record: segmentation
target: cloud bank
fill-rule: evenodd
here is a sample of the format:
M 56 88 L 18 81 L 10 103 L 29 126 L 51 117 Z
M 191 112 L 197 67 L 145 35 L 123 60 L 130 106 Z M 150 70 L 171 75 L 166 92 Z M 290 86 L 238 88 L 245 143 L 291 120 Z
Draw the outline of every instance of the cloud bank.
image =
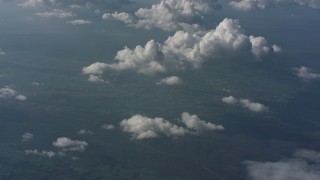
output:
M 313 180 L 320 179 L 320 175 L 319 162 L 320 153 L 315 151 L 307 150 L 299 150 L 295 152 L 294 157 L 287 159 L 281 160 L 277 162 L 264 162 L 246 161 L 245 163 L 247 167 L 248 175 L 251 180 Z
M 223 130 L 225 128 L 221 125 L 215 125 L 211 123 L 203 121 L 196 115 L 191 115 L 185 111 L 181 116 L 182 123 L 185 124 L 186 128 L 174 124 L 162 118 L 157 117 L 155 118 L 150 118 L 140 115 L 135 115 L 128 119 L 125 119 L 120 122 L 120 125 L 123 131 L 131 134 L 133 139 L 144 139 L 161 137 L 162 136 L 178 138 L 178 137 L 182 137 L 188 134 L 192 134 L 199 133 L 204 131 Z
M 202 31 L 195 33 L 191 33 L 184 31 L 178 31 L 172 36 L 162 43 L 158 43 L 153 40 L 148 41 L 145 46 L 139 45 L 132 49 L 126 47 L 122 50 L 117 52 L 114 61 L 114 63 L 110 64 L 99 62 L 94 63 L 82 69 L 83 74 L 90 75 L 101 75 L 107 70 L 119 71 L 128 70 L 133 70 L 139 73 L 149 75 L 166 72 L 169 69 L 184 69 L 187 67 L 199 68 L 207 59 L 216 59 L 228 53 L 232 53 L 235 54 L 241 51 L 251 52 L 257 59 L 261 58 L 272 50 L 267 44 L 266 38 L 246 35 L 240 25 L 238 20 L 235 20 L 226 18 L 214 29 L 206 32 Z
M 111 19 L 118 20 L 123 22 L 129 26 L 137 28 L 142 28 L 146 29 L 159 28 L 166 31 L 171 31 L 182 30 L 192 32 L 198 30 L 202 28 L 197 24 L 193 22 L 197 19 L 203 19 L 205 14 L 211 13 L 214 9 L 220 8 L 220 5 L 214 0 L 210 1 L 200 0 L 161 0 L 158 4 L 154 4 L 151 8 L 141 8 L 132 15 L 125 12 L 121 12 L 109 13 L 103 14 L 102 18 L 107 20 Z
M 306 6 L 308 7 L 317 9 L 320 8 L 320 1 L 318 0 L 242 0 L 238 1 L 232 1 L 229 3 L 229 7 L 230 6 L 234 9 L 242 11 L 248 11 L 258 9 L 265 9 L 277 6 L 294 6 L 292 5 L 301 6 Z

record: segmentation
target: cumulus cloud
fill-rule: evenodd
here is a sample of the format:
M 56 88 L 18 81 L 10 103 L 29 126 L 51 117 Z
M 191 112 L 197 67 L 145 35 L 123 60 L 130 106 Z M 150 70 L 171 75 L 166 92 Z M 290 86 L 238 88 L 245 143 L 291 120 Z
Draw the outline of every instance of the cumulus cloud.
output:
M 89 24 L 92 22 L 88 20 L 78 19 L 76 20 L 68 21 L 70 24 L 75 25 L 80 25 Z
M 319 158 L 319 153 L 315 151 L 307 150 L 298 150 L 292 158 L 281 160 L 277 162 L 264 162 L 246 161 L 245 163 L 247 167 L 248 175 L 251 180 L 313 180 L 320 179 Z
M 182 122 L 186 125 L 187 128 L 192 129 L 197 131 L 195 132 L 200 132 L 212 130 L 224 130 L 224 127 L 221 125 L 216 125 L 212 123 L 201 120 L 197 115 L 191 115 L 187 112 L 183 112 L 185 113 L 182 113 L 181 118 Z
M 57 155 L 57 153 L 52 151 L 44 151 L 46 150 L 39 151 L 36 149 L 34 150 L 25 150 L 25 154 L 28 155 L 33 155 L 45 157 L 51 158 Z
M 17 5 L 25 8 L 28 7 L 34 7 L 38 5 L 43 4 L 44 1 L 42 0 L 25 0 L 21 3 Z
M 278 6 L 290 6 L 294 5 L 301 6 L 306 6 L 312 8 L 320 8 L 320 1 L 318 0 L 240 0 L 238 1 L 231 1 L 229 4 L 231 7 L 237 10 L 244 11 L 248 11 L 256 9 L 264 9 L 273 7 Z
M 314 73 L 312 69 L 310 68 L 304 67 L 306 66 L 302 66 L 298 68 L 294 68 L 296 75 L 300 78 L 305 81 L 318 80 L 320 79 L 320 74 Z
M 187 134 L 193 134 L 200 133 L 204 131 L 220 130 L 224 130 L 224 127 L 221 125 L 216 125 L 202 120 L 196 115 L 191 115 L 185 111 L 181 116 L 182 123 L 186 125 L 186 127 L 182 127 L 174 124 L 162 118 L 157 117 L 155 118 L 150 118 L 140 115 L 135 115 L 128 119 L 125 119 L 120 122 L 120 125 L 123 131 L 131 134 L 133 139 L 142 139 L 155 138 L 163 136 L 172 137 L 176 138 L 185 136 Z
M 252 52 L 258 59 L 269 52 L 269 48 L 265 39 L 262 37 L 247 36 L 237 20 L 225 18 L 215 29 L 208 31 L 201 31 L 194 33 L 183 31 L 178 31 L 172 36 L 162 43 L 158 43 L 153 40 L 148 41 L 144 47 L 139 45 L 132 49 L 126 47 L 117 53 L 114 63 L 110 64 L 99 62 L 94 63 L 89 66 L 82 69 L 83 74 L 92 75 L 102 74 L 105 70 L 112 70 L 119 71 L 131 69 L 139 73 L 150 75 L 150 74 L 161 73 L 165 72 L 169 69 L 183 69 L 190 66 L 195 68 L 199 68 L 205 60 L 218 58 L 228 53 L 237 53 L 241 50 L 247 51 L 248 53 Z
M 269 108 L 262 104 L 261 103 L 253 102 L 248 99 L 242 99 L 238 100 L 238 99 L 232 96 L 227 96 L 229 97 L 224 97 L 222 98 L 222 102 L 229 104 L 233 104 L 240 103 L 241 106 L 251 111 L 256 112 L 265 112 L 269 110 Z
M 193 23 L 195 18 L 202 19 L 204 15 L 210 12 L 214 9 L 221 6 L 215 1 L 193 0 L 161 0 L 158 4 L 154 4 L 151 8 L 141 8 L 135 12 L 134 16 L 124 12 L 107 13 L 102 16 L 103 19 L 113 19 L 122 21 L 128 25 L 133 27 L 146 29 L 159 28 L 168 31 L 173 31 L 182 29 L 186 31 L 194 31 L 200 29 L 200 26 L 194 23 Z
M 75 15 L 73 13 L 64 11 L 65 10 L 56 9 L 51 10 L 53 11 L 39 12 L 34 14 L 41 17 L 55 17 L 63 19 L 63 18 L 74 17 Z
M 14 88 L 13 90 L 10 86 L 6 86 L 2 88 L 0 88 L 0 99 L 9 99 L 14 98 L 18 100 L 23 101 L 27 99 L 27 97 L 18 93 Z
M 111 124 L 104 124 L 100 127 L 107 130 L 111 130 L 115 128 L 115 126 Z
M 232 96 L 227 96 L 229 97 L 224 97 L 222 98 L 222 102 L 229 104 L 234 104 L 238 103 L 238 99 L 237 99 Z
M 175 76 L 172 76 L 165 78 L 161 80 L 156 84 L 160 85 L 164 84 L 167 85 L 177 85 L 182 83 L 182 81 L 179 77 Z
M 104 79 L 103 80 L 100 76 L 96 75 L 90 74 L 88 80 L 89 81 L 95 83 L 101 83 L 105 82 Z
M 260 103 L 249 101 L 251 100 L 245 99 L 240 99 L 240 101 L 239 101 L 241 105 L 251 111 L 256 112 L 263 112 L 268 111 L 268 107 L 267 107 L 264 105 Z
M 26 133 L 21 136 L 21 141 L 26 142 L 27 142 L 33 139 L 34 137 L 34 135 L 30 133 Z
M 275 53 L 279 53 L 282 52 L 282 48 L 279 46 L 275 44 L 271 46 L 273 47 L 272 48 Z
M 63 137 L 59 137 L 61 138 L 57 138 L 57 140 L 52 143 L 53 146 L 58 148 L 61 149 L 63 150 L 61 151 L 79 151 L 81 152 L 85 150 L 86 146 L 88 146 L 88 143 L 84 141 L 75 140 L 71 140 L 70 138 Z
M 91 135 L 94 133 L 92 131 L 84 129 L 82 129 L 78 131 L 77 134 L 84 135 Z
M 132 118 L 121 120 L 120 125 L 124 131 L 132 134 L 132 138 L 135 139 L 141 139 L 154 138 L 158 137 L 162 135 L 170 137 L 179 137 L 183 136 L 188 132 L 187 130 L 183 128 L 173 124 L 166 120 L 157 117 L 153 119 L 140 115 L 135 115 L 131 117 Z

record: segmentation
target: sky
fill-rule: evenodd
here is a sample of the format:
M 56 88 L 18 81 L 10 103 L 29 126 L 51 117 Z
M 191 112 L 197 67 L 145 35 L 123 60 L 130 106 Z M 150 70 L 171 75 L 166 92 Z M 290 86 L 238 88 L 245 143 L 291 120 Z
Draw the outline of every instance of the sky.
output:
M 0 135 L 0 167 L 0 179 L 104 179 L 222 179 L 275 180 L 309 180 L 320 179 L 319 111 L 320 69 L 319 58 L 320 0 L 152 0 L 148 1 L 138 0 L 0 0 L 0 125 L 2 129 Z

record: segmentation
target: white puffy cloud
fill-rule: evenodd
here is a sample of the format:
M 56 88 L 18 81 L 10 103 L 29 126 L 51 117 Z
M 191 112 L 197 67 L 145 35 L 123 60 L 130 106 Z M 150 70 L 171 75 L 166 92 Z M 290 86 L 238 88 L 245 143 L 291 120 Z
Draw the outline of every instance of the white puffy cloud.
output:
M 240 101 L 239 101 L 241 105 L 251 111 L 256 112 L 263 112 L 268 111 L 268 107 L 267 107 L 264 105 L 260 103 L 249 101 L 251 100 L 245 99 L 240 99 Z
M 75 25 L 80 25 L 89 24 L 92 22 L 88 20 L 78 19 L 76 20 L 68 21 L 70 24 Z
M 5 55 L 5 53 L 0 47 L 0 55 Z
M 130 24 L 134 22 L 134 17 L 131 15 L 125 12 L 116 12 L 114 13 L 107 13 L 102 15 L 102 19 L 108 20 L 109 19 L 113 19 L 117 20 L 122 21 L 127 24 Z
M 60 138 L 56 138 L 58 139 L 52 143 L 53 146 L 62 149 L 64 151 L 79 151 L 81 152 L 85 150 L 86 146 L 88 146 L 88 143 L 84 141 L 74 140 L 69 139 L 71 138 L 61 137 Z
M 160 80 L 157 84 L 160 85 L 164 84 L 169 85 L 177 85 L 182 83 L 182 81 L 179 77 L 175 76 L 171 76 Z
M 270 49 L 267 45 L 267 42 L 265 38 L 260 36 L 260 37 L 249 36 L 252 47 L 252 52 L 255 56 L 258 60 L 259 59 L 264 55 L 268 53 Z
M 35 15 L 43 17 L 55 17 L 63 19 L 63 18 L 74 17 L 75 15 L 73 13 L 64 11 L 64 10 L 57 9 L 53 9 L 52 11 L 41 12 L 35 13 Z
M 221 125 L 216 125 L 212 123 L 201 120 L 197 115 L 191 115 L 187 112 L 183 112 L 185 113 L 182 113 L 181 118 L 182 122 L 186 125 L 187 128 L 191 129 L 196 130 L 196 132 L 208 131 L 213 130 L 224 130 L 224 127 Z
M 100 127 L 107 130 L 111 130 L 115 128 L 115 126 L 111 124 L 104 124 Z
M 227 96 L 229 97 L 224 97 L 222 98 L 222 102 L 229 104 L 233 104 L 240 103 L 241 106 L 251 111 L 256 112 L 265 112 L 269 110 L 269 108 L 262 104 L 261 103 L 253 102 L 248 99 L 240 99 L 240 100 L 232 96 Z
M 166 120 L 157 117 L 153 119 L 140 115 L 135 115 L 131 117 L 132 118 L 121 120 L 120 125 L 124 131 L 132 134 L 132 138 L 135 139 L 141 139 L 154 138 L 158 137 L 162 135 L 170 137 L 178 137 L 185 136 L 185 134 L 189 132 L 187 130 L 183 128 L 173 124 Z
M 91 135 L 94 133 L 92 131 L 84 129 L 82 129 L 78 131 L 77 134 L 84 135 Z
M 17 5 L 25 8 L 28 7 L 34 7 L 43 3 L 45 2 L 42 0 L 25 0 L 21 3 Z
M 34 135 L 30 133 L 24 133 L 21 137 L 21 141 L 26 142 L 27 142 L 33 139 Z
M 158 73 L 165 72 L 169 69 L 183 69 L 187 66 L 191 66 L 198 69 L 205 60 L 211 59 L 215 59 L 224 55 L 227 53 L 236 53 L 242 50 L 253 53 L 259 59 L 269 51 L 266 40 L 262 37 L 247 36 L 237 20 L 225 18 L 215 29 L 208 31 L 201 31 L 194 33 L 183 31 L 178 31 L 172 36 L 162 43 L 158 43 L 153 40 L 148 41 L 145 46 L 137 45 L 134 49 L 130 49 L 127 47 L 117 53 L 114 63 L 109 64 L 98 62 L 94 63 L 89 66 L 82 69 L 83 73 L 88 75 L 93 74 L 101 74 L 107 70 L 114 70 L 118 71 L 131 69 L 143 74 L 147 74 L 148 75 Z
M 28 155 L 33 155 L 45 157 L 51 158 L 57 155 L 57 153 L 52 151 L 44 151 L 46 150 L 39 151 L 36 149 L 34 150 L 25 150 L 25 154 Z
M 320 179 L 319 158 L 319 153 L 315 151 L 307 150 L 301 150 L 296 152 L 292 158 L 281 160 L 277 162 L 263 162 L 247 161 L 245 162 L 248 171 L 248 175 L 251 180 L 313 180 Z
M 13 90 L 10 86 L 6 86 L 2 88 L 0 88 L 0 99 L 9 99 L 14 98 L 18 100 L 23 101 L 27 99 L 27 97 L 18 93 L 14 88 Z
M 294 68 L 295 71 L 297 76 L 303 80 L 306 81 L 315 80 L 319 80 L 320 78 L 320 74 L 314 73 L 312 69 L 310 68 L 304 67 L 306 66 L 302 66 L 298 68 Z
M 162 118 L 157 117 L 155 118 L 150 118 L 140 115 L 135 115 L 128 119 L 125 119 L 120 122 L 120 125 L 123 131 L 131 134 L 133 139 L 142 139 L 155 138 L 163 136 L 178 138 L 176 137 L 182 137 L 188 134 L 195 134 L 200 133 L 205 131 L 220 130 L 224 130 L 224 127 L 221 125 L 216 125 L 209 122 L 202 121 L 197 115 L 191 115 L 187 112 L 183 112 L 181 116 L 181 121 L 187 127 L 182 127 L 174 124 Z
M 96 75 L 90 74 L 88 80 L 88 81 L 96 83 L 101 83 L 105 82 L 104 79 L 103 80 L 100 76 Z
M 288 6 L 290 5 L 307 6 L 311 8 L 320 8 L 320 1 L 318 0 L 240 0 L 236 1 L 231 1 L 229 4 L 231 7 L 237 10 L 244 11 L 248 11 L 256 9 L 264 9 L 273 7 L 278 6 Z
M 238 103 L 238 99 L 237 99 L 232 96 L 227 96 L 229 97 L 224 97 L 222 98 L 222 102 L 229 104 L 234 104 Z
M 192 23 L 195 18 L 203 18 L 203 14 L 204 15 L 212 11 L 217 5 L 216 1 L 192 0 L 161 0 L 158 4 L 154 4 L 151 8 L 141 8 L 135 12 L 134 16 L 124 12 L 107 13 L 102 16 L 103 19 L 114 19 L 122 21 L 128 25 L 133 27 L 140 28 L 148 29 L 155 28 L 159 28 L 168 31 L 180 30 L 191 31 L 199 30 L 200 26 Z
M 282 52 L 282 48 L 279 46 L 275 44 L 271 46 L 273 47 L 272 48 L 275 53 L 279 53 Z

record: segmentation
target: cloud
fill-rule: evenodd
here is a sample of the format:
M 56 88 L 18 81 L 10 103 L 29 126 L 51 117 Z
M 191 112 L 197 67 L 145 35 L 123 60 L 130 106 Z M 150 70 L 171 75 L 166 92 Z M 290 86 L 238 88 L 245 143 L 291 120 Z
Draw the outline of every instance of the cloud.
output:
M 242 11 L 248 11 L 256 9 L 264 9 L 273 7 L 278 6 L 290 6 L 294 5 L 299 6 L 306 6 L 312 8 L 320 8 L 320 1 L 318 0 L 241 0 L 237 1 L 232 1 L 229 3 L 229 7 L 230 6 L 234 9 Z
M 183 128 L 173 124 L 166 120 L 157 117 L 153 119 L 140 115 L 135 115 L 131 117 L 132 118 L 121 120 L 120 125 L 125 133 L 126 132 L 127 132 L 132 134 L 132 138 L 135 139 L 141 139 L 154 138 L 158 137 L 162 135 L 169 137 L 177 137 L 186 136 L 184 135 L 188 132 L 187 130 Z
M 284 159 L 277 162 L 264 162 L 246 161 L 245 164 L 247 167 L 248 175 L 251 180 L 313 180 L 320 179 L 319 160 L 319 153 L 314 151 L 308 150 L 300 150 L 295 153 L 293 157 L 288 159 Z
M 74 17 L 75 15 L 73 13 L 64 11 L 65 10 L 56 9 L 51 10 L 53 11 L 39 12 L 34 14 L 41 17 L 55 17 L 63 19 L 63 18 Z
M 222 98 L 222 102 L 229 104 L 234 104 L 238 103 L 238 99 L 237 99 L 232 96 L 227 96 L 229 97 L 224 97 Z
M 96 75 L 90 74 L 89 77 L 88 81 L 95 83 L 101 83 L 105 82 L 101 77 Z
M 104 124 L 100 127 L 107 130 L 111 130 L 115 128 L 115 126 L 111 124 Z
M 27 97 L 18 93 L 14 88 L 13 90 L 10 86 L 6 86 L 2 88 L 0 88 L 0 99 L 9 99 L 14 98 L 18 100 L 23 101 L 27 99 Z
M 271 46 L 273 47 L 272 48 L 275 53 L 279 53 L 282 52 L 282 48 L 275 44 Z
M 78 131 L 77 134 L 84 135 L 91 135 L 94 133 L 92 131 L 84 129 L 82 129 Z
M 179 77 L 175 76 L 172 76 L 165 78 L 161 80 L 156 84 L 160 85 L 164 84 L 167 85 L 175 85 L 182 84 L 182 81 Z
M 200 119 L 197 115 L 191 115 L 187 112 L 183 112 L 181 116 L 182 117 L 182 121 L 186 126 L 187 128 L 196 130 L 196 132 L 200 132 L 214 130 L 224 130 L 224 127 L 221 125 L 216 125 L 209 122 L 204 121 Z
M 252 52 L 258 59 L 269 52 L 266 40 L 262 37 L 247 36 L 237 20 L 225 18 L 215 29 L 208 31 L 201 31 L 194 33 L 183 31 L 178 31 L 172 36 L 162 43 L 158 43 L 153 40 L 148 41 L 145 46 L 139 45 L 132 49 L 126 47 L 117 53 L 114 63 L 110 64 L 99 62 L 94 63 L 82 69 L 83 74 L 95 74 L 93 75 L 102 74 L 107 70 L 121 71 L 124 70 L 133 70 L 139 73 L 150 75 L 157 73 L 161 73 L 165 72 L 169 69 L 183 69 L 190 66 L 195 68 L 199 68 L 203 62 L 209 59 L 216 59 L 223 56 L 228 53 L 239 53 L 241 50 L 249 53 Z
M 80 152 L 84 151 L 86 146 L 88 146 L 88 143 L 84 141 L 74 140 L 69 139 L 71 138 L 61 137 L 60 138 L 56 138 L 58 139 L 52 143 L 53 146 L 59 148 L 63 150 L 61 151 L 80 151 Z
M 75 4 L 71 4 L 69 7 L 72 9 L 76 9 L 83 8 L 79 5 Z
M 310 68 L 304 67 L 306 66 L 302 66 L 298 68 L 294 68 L 296 75 L 300 78 L 305 81 L 318 80 L 320 79 L 320 74 L 314 73 L 312 69 Z
M 75 25 L 80 25 L 89 24 L 92 22 L 88 20 L 77 19 L 77 20 L 68 21 L 70 24 Z
M 183 112 L 181 116 L 182 123 L 186 125 L 186 128 L 174 124 L 162 118 L 157 117 L 155 118 L 150 118 L 140 115 L 135 115 L 128 119 L 125 119 L 120 122 L 120 125 L 123 131 L 131 134 L 133 139 L 140 139 L 157 138 L 162 136 L 178 138 L 178 137 L 182 137 L 188 134 L 197 134 L 205 131 L 220 130 L 224 130 L 224 127 L 221 125 L 215 125 L 211 123 L 202 120 L 196 115 L 191 115 L 187 112 Z
M 229 97 L 224 97 L 222 98 L 222 102 L 229 104 L 235 104 L 239 102 L 241 106 L 251 111 L 256 112 L 265 112 L 269 110 L 269 108 L 262 104 L 261 103 L 253 102 L 248 99 L 242 99 L 238 100 L 238 99 L 232 96 L 227 96 Z
M 34 135 L 30 133 L 26 133 L 21 136 L 21 141 L 26 142 L 31 141 L 33 139 Z
M 46 151 L 42 150 L 44 151 L 39 151 L 36 149 L 34 150 L 25 150 L 25 154 L 28 155 L 33 155 L 45 157 L 51 158 L 57 155 L 58 154 L 52 151 Z
M 24 2 L 17 5 L 22 7 L 25 8 L 30 7 L 34 7 L 38 5 L 42 4 L 45 2 L 42 0 L 24 0 Z
M 128 25 L 132 27 L 148 29 L 157 28 L 167 31 L 183 30 L 188 31 L 193 31 L 201 29 L 200 26 L 194 23 L 195 19 L 203 19 L 205 14 L 209 13 L 214 9 L 222 7 L 215 1 L 195 0 L 161 0 L 158 4 L 154 4 L 151 8 L 141 8 L 133 14 L 134 16 L 124 12 L 107 13 L 102 16 L 103 19 L 113 19 L 122 21 Z
M 0 55 L 5 55 L 5 53 L 0 47 Z
M 256 112 L 263 112 L 268 111 L 268 107 L 267 107 L 264 105 L 260 103 L 249 101 L 251 100 L 245 99 L 240 99 L 240 104 L 244 107 L 251 111 Z

